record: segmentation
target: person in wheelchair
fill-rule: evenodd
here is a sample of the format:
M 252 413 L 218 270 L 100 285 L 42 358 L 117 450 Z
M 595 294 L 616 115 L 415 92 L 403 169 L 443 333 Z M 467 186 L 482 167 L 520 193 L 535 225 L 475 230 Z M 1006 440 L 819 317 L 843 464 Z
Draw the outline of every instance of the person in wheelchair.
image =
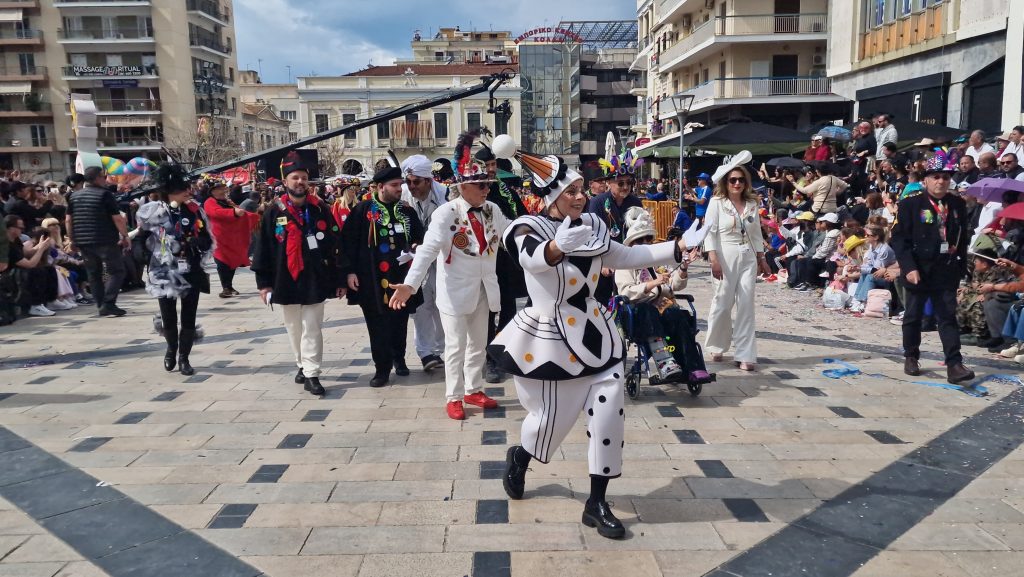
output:
M 628 314 L 632 315 L 631 322 L 623 323 L 627 339 L 646 349 L 648 356 L 652 358 L 661 381 L 693 384 L 710 382 L 712 378 L 708 372 L 695 337 L 698 331 L 694 316 L 676 303 L 676 295 L 686 287 L 688 274 L 685 259 L 674 272 L 660 272 L 652 268 L 633 270 L 617 270 L 614 274 L 619 296 L 627 301 Z M 655 230 L 649 213 L 643 208 L 633 207 L 624 215 L 628 231 L 623 241 L 626 247 L 636 244 L 649 244 L 655 241 Z

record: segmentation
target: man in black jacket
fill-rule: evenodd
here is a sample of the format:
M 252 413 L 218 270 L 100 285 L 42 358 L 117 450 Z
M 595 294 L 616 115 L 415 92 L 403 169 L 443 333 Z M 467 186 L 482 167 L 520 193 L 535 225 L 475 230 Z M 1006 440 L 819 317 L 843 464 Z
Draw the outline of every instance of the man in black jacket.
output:
M 325 395 L 325 391 L 319 380 L 323 353 L 322 327 L 325 301 L 330 297 L 343 297 L 346 291 L 341 271 L 339 228 L 327 204 L 309 191 L 308 170 L 296 152 L 290 152 L 280 164 L 286 193 L 272 202 L 265 210 L 257 237 L 251 266 L 264 304 L 281 306 L 289 339 L 298 369 L 294 382 L 304 385 L 305 390 L 317 396 Z
M 966 273 L 966 256 L 969 249 L 970 229 L 964 200 L 949 193 L 950 173 L 944 166 L 943 158 L 935 157 L 929 160 L 923 182 L 926 190 L 899 202 L 896 222 L 892 231 L 892 246 L 897 256 L 906 292 L 905 314 L 902 326 L 906 374 L 916 376 L 921 374 L 919 360 L 920 352 L 922 317 L 926 302 L 930 299 L 938 325 L 938 330 L 944 351 L 948 383 L 958 383 L 972 380 L 976 375 L 964 366 L 956 314 L 956 293 L 960 280 Z
M 127 235 L 126 221 L 112 192 L 106 188 L 106 176 L 103 168 L 94 166 L 84 170 L 87 185 L 72 193 L 68 199 L 68 208 L 65 221 L 69 242 L 80 250 L 84 258 L 91 293 L 99 309 L 99 315 L 121 317 L 127 312 L 117 307 L 116 302 L 126 274 L 123 253 L 131 245 Z M 102 280 L 105 267 L 108 277 L 106 283 Z

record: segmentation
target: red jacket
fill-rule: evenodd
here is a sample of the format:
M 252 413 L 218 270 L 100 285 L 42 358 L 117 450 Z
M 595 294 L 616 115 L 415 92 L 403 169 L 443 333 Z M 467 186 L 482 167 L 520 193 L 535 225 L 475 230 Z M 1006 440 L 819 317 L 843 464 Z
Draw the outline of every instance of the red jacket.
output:
M 225 202 L 221 202 L 210 196 L 203 205 L 211 226 L 211 231 L 216 243 L 214 258 L 232 268 L 249 266 L 250 262 L 248 256 L 250 243 L 253 232 L 259 221 L 259 215 L 246 212 L 237 217 L 234 207 Z

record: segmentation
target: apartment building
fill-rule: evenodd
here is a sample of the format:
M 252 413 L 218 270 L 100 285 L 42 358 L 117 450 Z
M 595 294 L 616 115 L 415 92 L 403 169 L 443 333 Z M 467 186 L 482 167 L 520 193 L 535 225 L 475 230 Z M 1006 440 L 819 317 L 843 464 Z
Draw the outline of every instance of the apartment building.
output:
M 420 31 L 416 31 L 411 42 L 412 56 L 410 60 L 396 60 L 395 65 L 407 65 L 411 64 L 422 65 L 431 63 L 440 64 L 517 64 L 516 42 L 509 31 L 463 31 L 458 27 L 453 28 L 441 28 L 436 34 L 424 36 Z
M 848 99 L 835 93 L 826 74 L 829 2 L 825 0 L 638 0 L 639 50 L 631 69 L 646 74 L 646 83 L 641 82 L 634 92 L 643 99 L 632 122 L 633 130 L 655 139 L 678 131 L 672 95 L 683 93 L 694 96 L 688 121 L 711 125 L 732 119 L 741 118 L 803 130 L 821 122 L 846 119 L 851 111 Z
M 162 146 L 170 140 L 180 144 L 199 140 L 199 117 L 205 117 L 202 130 L 218 130 L 232 140 L 240 138 L 234 33 L 230 0 L 1 0 L 0 9 L 0 115 L 6 122 L 0 128 L 0 167 L 21 169 L 54 178 L 67 173 L 74 164 L 76 150 L 68 103 L 70 93 L 90 94 L 99 110 L 98 142 L 101 154 L 127 159 L 136 156 L 158 157 Z
M 856 115 L 863 116 L 883 112 L 895 114 L 897 127 L 901 119 L 964 128 L 979 128 L 994 133 L 1021 124 L 1024 119 L 1022 103 L 1022 61 L 1024 57 L 1024 0 L 833 0 L 829 16 L 831 21 L 828 54 L 828 72 L 835 92 L 855 101 Z
M 242 103 L 267 105 L 272 113 L 287 123 L 285 127 L 285 139 L 279 142 L 289 142 L 297 140 L 302 132 L 299 116 L 299 102 L 298 89 L 296 83 L 263 83 L 256 70 L 242 70 L 239 75 L 239 96 Z M 243 121 L 243 130 L 247 133 L 252 132 L 255 127 Z

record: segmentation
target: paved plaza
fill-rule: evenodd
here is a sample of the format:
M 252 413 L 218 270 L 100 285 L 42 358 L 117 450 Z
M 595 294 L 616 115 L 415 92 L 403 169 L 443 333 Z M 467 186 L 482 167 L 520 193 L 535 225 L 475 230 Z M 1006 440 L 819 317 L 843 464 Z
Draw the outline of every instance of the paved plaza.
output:
M 719 378 L 697 399 L 673 387 L 644 385 L 641 398 L 626 403 L 625 473 L 609 487 L 609 499 L 629 530 L 625 541 L 606 540 L 579 522 L 588 490 L 585 429 L 581 421 L 549 465 L 533 464 L 524 501 L 508 501 L 500 481 L 507 446 L 517 443 L 522 411 L 511 380 L 487 388 L 502 407 L 485 415 L 473 406 L 462 423 L 445 416 L 443 374 L 424 375 L 409 354 L 413 374 L 379 390 L 366 385 L 373 371 L 360 309 L 332 300 L 327 307 L 325 399 L 315 399 L 292 381 L 294 369 L 279 315 L 258 303 L 251 274 L 242 271 L 236 285 L 245 297 L 226 300 L 204 295 L 199 313 L 206 335 L 191 354 L 198 375 L 188 378 L 162 371 L 163 340 L 152 331 L 156 302 L 141 292 L 127 293 L 119 303 L 131 313 L 122 319 L 95 319 L 90 308 L 20 321 L 0 332 L 0 577 L 248 576 L 301 577 L 701 576 L 999 577 L 1024 575 L 1024 389 L 1009 380 L 986 380 L 987 397 L 941 387 L 945 372 L 935 353 L 924 359 L 921 381 L 903 376 L 898 327 L 879 319 L 859 319 L 822 310 L 813 293 L 797 293 L 772 285 L 758 287 L 759 373 L 743 374 L 729 362 L 711 366 Z M 968 362 L 980 375 L 1017 375 L 1017 367 L 979 349 L 967 348 Z M 690 286 L 704 319 L 711 289 L 706 270 L 696 266 Z M 940 352 L 935 333 L 929 333 L 925 351 Z M 829 379 L 825 370 L 861 371 Z

